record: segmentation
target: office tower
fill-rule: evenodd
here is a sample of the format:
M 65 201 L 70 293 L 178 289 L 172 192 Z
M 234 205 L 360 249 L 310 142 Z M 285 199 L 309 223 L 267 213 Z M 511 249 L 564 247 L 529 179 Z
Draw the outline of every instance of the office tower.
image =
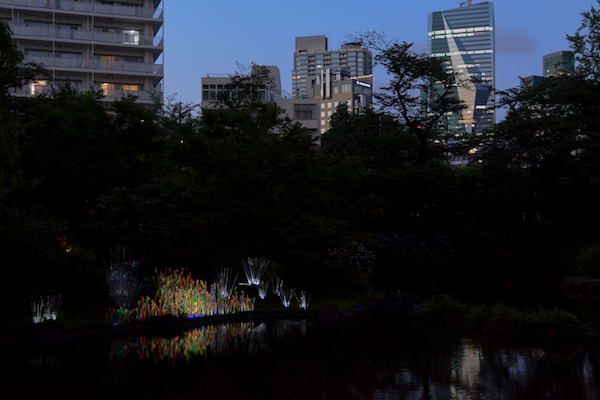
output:
M 447 123 L 447 131 L 457 137 L 473 134 L 479 134 L 484 130 L 493 126 L 495 122 L 495 101 L 493 88 L 495 83 L 495 67 L 494 44 L 495 40 L 493 2 L 487 2 L 474 4 L 469 0 L 460 4 L 460 7 L 444 11 L 432 12 L 428 17 L 428 35 L 429 55 L 441 59 L 446 70 L 454 75 L 456 82 L 456 95 L 463 103 L 466 108 L 454 115 L 449 116 Z
M 35 95 L 50 86 L 68 81 L 83 92 L 91 88 L 103 91 L 106 103 L 130 94 L 138 96 L 138 103 L 150 106 L 154 104 L 152 96 L 157 95 L 162 99 L 163 64 L 163 41 L 162 37 L 163 15 L 161 0 L 133 0 L 104 2 L 87 0 L 0 0 L 0 20 L 8 24 L 13 33 L 17 48 L 24 54 L 25 62 L 36 62 L 44 65 L 49 74 L 49 78 L 41 78 L 17 91 L 16 95 Z
M 345 69 L 351 78 L 368 75 L 372 75 L 372 52 L 367 48 L 362 47 L 357 43 L 351 43 L 343 44 L 339 50 L 328 50 L 328 41 L 324 35 L 316 36 L 297 37 L 294 58 L 294 68 L 292 72 L 292 96 L 295 98 L 309 98 L 311 89 L 307 77 L 319 75 L 321 71 L 328 68 L 333 69 Z
M 574 51 L 559 51 L 548 54 L 543 57 L 543 76 L 531 76 L 520 78 L 521 84 L 520 86 L 522 90 L 539 86 L 546 82 L 547 78 L 563 74 L 572 75 L 575 71 Z
M 552 53 L 548 54 L 543 57 L 543 71 L 544 77 L 549 77 L 559 75 L 565 73 L 569 75 L 574 74 L 575 68 L 574 51 L 559 51 Z

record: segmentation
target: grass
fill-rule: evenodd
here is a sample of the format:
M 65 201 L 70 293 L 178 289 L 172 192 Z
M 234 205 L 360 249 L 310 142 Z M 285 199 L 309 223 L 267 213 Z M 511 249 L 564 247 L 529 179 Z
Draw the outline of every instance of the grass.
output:
M 65 329 L 65 332 L 70 333 L 96 329 L 102 329 L 112 326 L 107 320 L 106 313 L 100 310 L 89 309 L 91 310 L 73 311 L 64 311 L 59 313 L 59 317 L 57 319 Z

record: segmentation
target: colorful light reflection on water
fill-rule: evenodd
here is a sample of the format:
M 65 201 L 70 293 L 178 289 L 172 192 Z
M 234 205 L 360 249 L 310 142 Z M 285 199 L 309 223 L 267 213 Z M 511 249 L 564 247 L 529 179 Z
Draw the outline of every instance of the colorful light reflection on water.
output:
M 255 331 L 261 331 L 260 325 L 256 328 L 254 323 L 235 323 L 223 325 L 214 325 L 193 329 L 171 339 L 146 336 L 116 339 L 109 345 L 109 357 L 125 357 L 135 353 L 141 360 L 151 360 L 158 361 L 183 359 L 189 360 L 193 357 L 203 357 L 209 354 L 228 354 L 231 349 L 236 349 L 243 345 L 244 341 Z

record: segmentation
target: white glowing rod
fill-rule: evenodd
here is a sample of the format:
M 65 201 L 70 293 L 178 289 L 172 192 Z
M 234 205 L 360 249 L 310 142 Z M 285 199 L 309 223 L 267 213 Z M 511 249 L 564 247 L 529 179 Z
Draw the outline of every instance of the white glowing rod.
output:
M 252 285 L 257 286 L 260 284 L 262 277 L 265 271 L 269 264 L 269 260 L 261 258 L 248 258 L 242 261 L 242 265 L 247 279 L 248 285 Z

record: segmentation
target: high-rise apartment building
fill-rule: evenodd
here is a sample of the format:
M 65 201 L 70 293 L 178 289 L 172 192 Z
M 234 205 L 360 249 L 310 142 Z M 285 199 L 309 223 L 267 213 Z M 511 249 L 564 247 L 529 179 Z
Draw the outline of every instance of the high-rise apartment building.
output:
M 294 68 L 292 72 L 292 96 L 295 98 L 306 98 L 310 97 L 311 88 L 307 77 L 320 75 L 322 70 L 328 69 L 342 69 L 346 70 L 351 78 L 368 75 L 372 75 L 372 69 L 373 61 L 371 51 L 357 43 L 349 43 L 343 44 L 339 50 L 328 50 L 328 44 L 327 37 L 322 35 L 316 36 L 297 37 L 294 56 Z
M 36 62 L 44 65 L 50 76 L 33 82 L 19 90 L 15 95 L 35 95 L 50 86 L 68 81 L 81 90 L 95 89 L 103 92 L 105 101 L 109 102 L 130 94 L 137 96 L 140 104 L 153 105 L 153 93 L 162 99 L 163 64 L 163 41 L 162 37 L 163 19 L 162 0 L 123 0 L 105 1 L 83 0 L 0 0 L 0 20 L 8 24 L 13 33 L 16 46 L 25 56 L 25 62 Z
M 565 73 L 571 75 L 575 70 L 575 66 L 574 51 L 559 51 L 552 53 L 548 54 L 543 57 L 543 73 L 545 78 L 549 77 L 554 76 Z
M 495 99 L 494 95 L 495 75 L 495 59 L 494 44 L 495 40 L 493 2 L 487 2 L 474 4 L 469 0 L 461 3 L 460 7 L 444 11 L 434 12 L 428 15 L 428 35 L 429 55 L 441 59 L 446 70 L 454 75 L 456 83 L 456 95 L 463 103 L 465 107 L 461 112 L 449 116 L 447 131 L 458 137 L 465 135 L 478 134 L 484 130 L 493 126 L 495 122 Z

